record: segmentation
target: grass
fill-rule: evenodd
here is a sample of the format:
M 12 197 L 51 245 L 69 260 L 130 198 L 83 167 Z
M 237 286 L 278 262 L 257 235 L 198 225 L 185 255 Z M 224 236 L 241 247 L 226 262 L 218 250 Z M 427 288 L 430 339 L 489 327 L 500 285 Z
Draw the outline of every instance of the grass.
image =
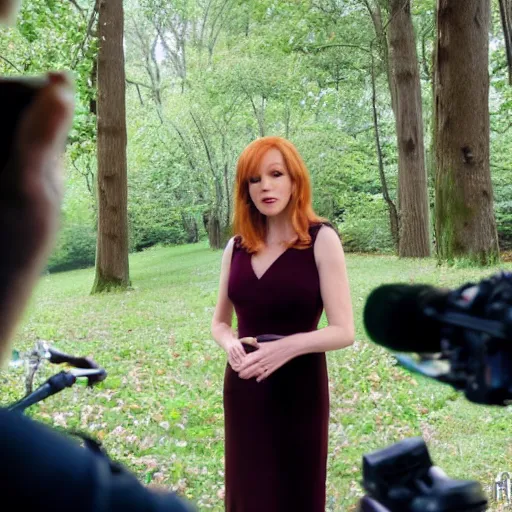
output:
M 210 337 L 209 326 L 216 298 L 221 252 L 210 251 L 204 244 L 168 248 L 156 248 L 130 256 L 132 291 L 90 296 L 94 275 L 93 269 L 43 276 L 16 340 L 17 349 L 29 349 L 37 339 L 48 339 L 63 351 L 91 355 L 109 371 L 108 379 L 94 390 L 78 386 L 53 397 L 32 409 L 31 415 L 50 424 L 84 431 L 101 440 L 111 456 L 129 465 L 146 484 L 169 486 L 196 502 L 200 510 L 222 510 L 223 484 L 223 429 L 222 388 L 225 356 Z M 368 342 L 361 321 L 364 300 L 373 288 L 384 282 L 424 282 L 439 286 L 454 286 L 492 274 L 498 268 L 488 269 L 438 267 L 433 260 L 400 260 L 391 256 L 346 255 L 356 321 L 357 341 L 351 348 L 328 354 L 331 394 L 330 453 L 328 463 L 328 511 L 351 511 L 361 495 L 361 455 L 418 434 L 427 441 L 432 459 L 452 477 L 479 480 L 490 496 L 492 483 L 498 472 L 512 469 L 512 409 L 479 406 L 470 403 L 448 387 L 420 377 L 414 377 L 394 365 L 392 358 L 382 349 Z M 23 394 L 22 369 L 6 369 L 0 375 L 0 395 L 4 404 Z M 46 366 L 38 377 L 40 382 L 55 370 Z

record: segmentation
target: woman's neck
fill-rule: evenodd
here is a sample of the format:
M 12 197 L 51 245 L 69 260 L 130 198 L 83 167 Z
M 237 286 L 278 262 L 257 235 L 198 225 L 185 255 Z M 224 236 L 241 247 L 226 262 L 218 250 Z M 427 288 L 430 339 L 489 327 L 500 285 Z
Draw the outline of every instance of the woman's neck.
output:
M 270 246 L 283 244 L 287 244 L 296 238 L 297 236 L 289 216 L 279 216 L 275 217 L 271 217 L 267 218 L 266 246 Z

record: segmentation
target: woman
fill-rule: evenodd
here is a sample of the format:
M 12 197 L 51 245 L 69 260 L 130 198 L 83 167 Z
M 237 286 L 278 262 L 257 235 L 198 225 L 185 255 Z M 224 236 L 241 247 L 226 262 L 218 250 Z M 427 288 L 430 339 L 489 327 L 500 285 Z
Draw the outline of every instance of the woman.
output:
M 237 235 L 229 241 L 223 256 L 218 299 L 212 323 L 212 336 L 226 352 L 228 360 L 224 381 L 226 512 L 324 512 L 329 409 L 328 385 L 325 352 L 350 346 L 354 337 L 353 318 L 343 250 L 337 233 L 314 213 L 311 204 L 311 190 L 308 172 L 296 148 L 287 140 L 277 137 L 265 137 L 253 141 L 241 154 L 237 166 L 234 228 Z M 270 342 L 256 341 L 256 335 L 276 334 L 283 338 Z M 329 326 L 316 330 L 324 306 Z M 238 320 L 238 335 L 231 329 L 233 306 Z

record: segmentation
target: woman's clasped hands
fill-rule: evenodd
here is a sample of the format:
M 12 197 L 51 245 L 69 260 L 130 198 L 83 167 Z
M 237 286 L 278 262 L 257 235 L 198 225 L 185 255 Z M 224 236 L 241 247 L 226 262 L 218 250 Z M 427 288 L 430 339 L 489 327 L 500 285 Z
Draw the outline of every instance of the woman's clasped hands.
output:
M 239 377 L 245 380 L 255 378 L 258 383 L 267 378 L 278 369 L 294 357 L 290 349 L 291 347 L 281 340 L 277 342 L 258 343 L 257 339 L 252 337 L 246 337 L 239 339 L 235 339 L 228 345 L 227 349 L 228 361 L 233 370 L 238 373 Z M 246 354 L 243 344 L 256 348 L 256 350 Z

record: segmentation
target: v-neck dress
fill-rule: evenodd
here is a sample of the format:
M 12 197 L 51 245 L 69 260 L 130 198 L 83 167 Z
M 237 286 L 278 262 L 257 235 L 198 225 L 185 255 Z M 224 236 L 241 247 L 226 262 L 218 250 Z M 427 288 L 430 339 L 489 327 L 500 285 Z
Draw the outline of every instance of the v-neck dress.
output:
M 329 410 L 328 378 L 325 353 L 313 353 L 300 356 L 290 361 L 259 384 L 255 379 L 243 380 L 228 364 L 225 372 L 224 389 L 225 435 L 225 500 L 227 512 L 324 512 Z M 316 330 L 323 309 L 318 272 L 314 256 L 314 243 L 321 224 L 310 227 L 311 247 L 302 250 L 291 248 L 281 254 L 259 279 L 254 272 L 250 255 L 242 246 L 239 239 L 235 239 L 228 286 L 228 295 L 234 306 L 238 322 L 238 337 L 255 336 L 268 334 L 287 335 Z M 272 343 L 287 343 L 285 338 Z

